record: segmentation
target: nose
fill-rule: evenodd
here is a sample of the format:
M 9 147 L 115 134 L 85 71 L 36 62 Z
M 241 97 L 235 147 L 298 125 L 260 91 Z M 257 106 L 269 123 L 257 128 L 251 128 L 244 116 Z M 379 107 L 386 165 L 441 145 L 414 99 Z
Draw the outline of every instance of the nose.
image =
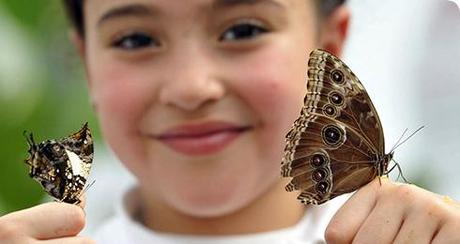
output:
M 159 95 L 160 103 L 187 111 L 192 111 L 197 110 L 206 105 L 219 100 L 225 95 L 225 88 L 222 80 L 219 79 L 216 66 L 213 63 L 210 57 L 196 49 L 193 51 L 187 51 L 177 52 L 178 54 L 173 57 L 167 70 L 168 74 L 161 88 Z

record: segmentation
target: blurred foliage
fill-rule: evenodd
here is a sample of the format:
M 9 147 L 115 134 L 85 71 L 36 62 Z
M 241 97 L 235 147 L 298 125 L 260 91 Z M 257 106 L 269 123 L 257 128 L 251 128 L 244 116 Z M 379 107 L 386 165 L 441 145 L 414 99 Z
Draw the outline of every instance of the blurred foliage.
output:
M 0 31 L 2 38 L 0 45 L 0 203 L 0 215 L 37 204 L 43 199 L 44 192 L 38 184 L 28 176 L 28 166 L 24 164 L 28 147 L 23 135 L 23 131 L 33 132 L 37 142 L 47 139 L 64 137 L 80 128 L 85 121 L 89 122 L 96 140 L 100 138 L 96 121 L 89 100 L 81 65 L 68 39 L 68 28 L 60 1 L 28 0 L 0 0 Z

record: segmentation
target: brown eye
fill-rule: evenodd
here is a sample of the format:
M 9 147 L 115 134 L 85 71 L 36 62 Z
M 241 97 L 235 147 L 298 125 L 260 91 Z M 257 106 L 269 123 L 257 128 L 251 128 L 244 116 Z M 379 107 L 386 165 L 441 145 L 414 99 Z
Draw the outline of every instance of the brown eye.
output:
M 121 37 L 114 41 L 111 45 L 113 47 L 131 51 L 134 50 L 150 47 L 154 45 L 158 46 L 159 44 L 158 42 L 148 35 L 144 33 L 131 33 L 133 34 L 126 35 Z
M 244 40 L 254 38 L 264 33 L 268 32 L 268 30 L 260 26 L 254 24 L 244 23 L 245 24 L 241 24 L 235 25 L 231 27 L 222 34 L 219 40 L 224 41 L 233 41 Z

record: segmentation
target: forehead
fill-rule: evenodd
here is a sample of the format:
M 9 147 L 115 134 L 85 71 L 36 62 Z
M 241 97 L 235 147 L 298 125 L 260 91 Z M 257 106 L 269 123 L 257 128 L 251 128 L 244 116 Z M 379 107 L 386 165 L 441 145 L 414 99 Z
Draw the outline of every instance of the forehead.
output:
M 198 6 L 213 6 L 217 7 L 222 6 L 241 5 L 266 4 L 288 4 L 291 2 L 300 2 L 305 0 L 185 0 L 187 1 L 179 0 L 96 0 L 92 1 L 86 1 L 84 5 L 91 5 L 91 7 L 99 7 L 120 6 L 128 4 L 138 4 L 157 5 L 162 7 L 169 6 L 181 7 L 182 6 L 188 8 Z
M 211 10 L 217 11 L 242 6 L 269 6 L 279 8 L 297 7 L 295 6 L 304 3 L 309 0 L 189 0 L 185 1 L 181 0 L 95 0 L 85 2 L 85 12 L 91 16 L 95 17 L 99 17 L 115 13 L 116 14 L 131 12 L 155 14 L 165 14 L 175 12 L 180 12 L 183 14 L 194 11 L 199 13 L 204 14 Z

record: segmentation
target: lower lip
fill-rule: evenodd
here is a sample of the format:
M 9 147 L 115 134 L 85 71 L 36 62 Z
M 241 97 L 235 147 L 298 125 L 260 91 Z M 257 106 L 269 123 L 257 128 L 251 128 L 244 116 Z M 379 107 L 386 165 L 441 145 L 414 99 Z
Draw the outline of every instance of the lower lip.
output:
M 160 141 L 170 148 L 177 152 L 188 155 L 195 156 L 211 154 L 216 153 L 223 149 L 227 146 L 239 136 L 244 132 L 228 131 L 223 131 L 207 135 L 192 137 L 184 137 L 168 138 L 160 139 Z

